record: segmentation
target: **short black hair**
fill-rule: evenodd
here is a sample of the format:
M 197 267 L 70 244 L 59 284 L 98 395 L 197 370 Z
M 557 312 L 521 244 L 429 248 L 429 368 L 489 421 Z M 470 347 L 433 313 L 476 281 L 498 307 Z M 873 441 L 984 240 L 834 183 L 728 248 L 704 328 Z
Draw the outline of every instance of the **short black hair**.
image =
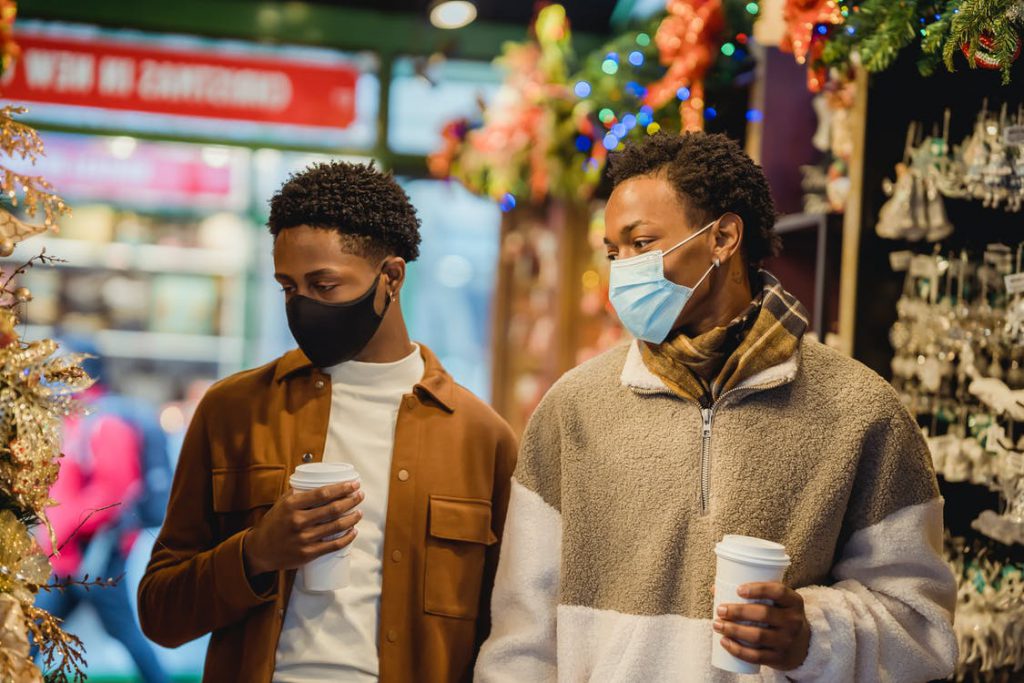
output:
M 635 177 L 665 174 L 690 213 L 687 217 L 696 224 L 703 224 L 729 212 L 737 214 L 743 220 L 744 232 L 741 248 L 748 264 L 758 266 L 766 257 L 778 255 L 782 242 L 774 230 L 777 216 L 767 180 L 762 169 L 732 140 L 724 135 L 690 132 L 679 135 L 660 132 L 628 144 L 621 152 L 611 155 L 609 172 L 614 186 Z
M 364 164 L 334 161 L 312 164 L 300 172 L 292 174 L 270 201 L 269 230 L 275 238 L 283 230 L 303 225 L 339 232 L 346 249 L 366 258 L 382 259 L 390 255 L 398 256 L 411 263 L 419 256 L 420 221 L 406 193 L 391 174 L 375 168 L 373 162 Z

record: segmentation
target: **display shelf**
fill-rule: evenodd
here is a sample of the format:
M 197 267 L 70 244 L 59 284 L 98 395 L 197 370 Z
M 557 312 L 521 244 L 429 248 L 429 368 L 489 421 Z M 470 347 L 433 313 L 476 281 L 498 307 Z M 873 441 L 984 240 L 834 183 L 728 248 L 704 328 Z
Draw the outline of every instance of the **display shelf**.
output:
M 203 335 L 191 335 L 141 331 L 99 330 L 93 335 L 99 355 L 111 357 L 123 358 L 214 363 L 220 365 L 237 364 L 242 356 L 244 339 L 237 337 L 226 337 Z M 51 326 L 25 325 L 21 327 L 21 335 L 28 341 L 58 336 L 60 332 Z
M 56 265 L 74 268 L 90 268 L 158 273 L 186 273 L 219 276 L 230 276 L 244 273 L 246 266 L 246 253 L 239 251 L 145 244 L 109 243 L 92 242 L 47 236 L 29 241 L 17 252 L 14 260 L 27 259 L 27 255 L 45 247 L 47 255 L 67 262 Z

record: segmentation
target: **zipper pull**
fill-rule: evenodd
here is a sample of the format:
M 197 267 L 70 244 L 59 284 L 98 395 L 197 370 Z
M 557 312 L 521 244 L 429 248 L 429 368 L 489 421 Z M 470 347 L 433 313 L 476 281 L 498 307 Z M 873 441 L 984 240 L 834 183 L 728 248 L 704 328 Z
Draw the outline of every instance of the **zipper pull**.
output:
M 709 408 L 702 408 L 701 411 L 703 423 L 703 431 L 702 433 L 704 437 L 710 437 L 711 433 L 712 415 L 713 411 Z

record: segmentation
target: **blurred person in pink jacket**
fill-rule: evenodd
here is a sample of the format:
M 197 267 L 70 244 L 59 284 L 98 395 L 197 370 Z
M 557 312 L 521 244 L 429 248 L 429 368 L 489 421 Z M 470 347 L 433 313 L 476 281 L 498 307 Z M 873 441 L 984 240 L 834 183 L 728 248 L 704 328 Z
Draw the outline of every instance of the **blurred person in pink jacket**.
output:
M 92 414 L 67 417 L 64 426 L 63 458 L 58 478 L 50 494 L 58 503 L 47 511 L 57 539 L 57 551 L 51 558 L 55 580 L 123 577 L 127 557 L 142 525 L 136 512 L 139 499 L 146 494 L 144 478 L 144 432 L 114 408 L 124 399 L 111 396 L 98 383 L 81 397 Z M 163 683 L 170 680 L 158 660 L 151 644 L 143 635 L 136 621 L 124 578 L 111 587 L 86 589 L 75 584 L 64 590 L 40 591 L 35 604 L 64 620 L 83 602 L 93 605 L 107 634 L 124 644 L 146 683 Z M 92 358 L 83 365 L 92 377 L 100 377 L 100 359 Z M 93 353 L 84 342 L 74 343 L 75 352 Z M 39 539 L 44 550 L 53 553 L 49 537 Z

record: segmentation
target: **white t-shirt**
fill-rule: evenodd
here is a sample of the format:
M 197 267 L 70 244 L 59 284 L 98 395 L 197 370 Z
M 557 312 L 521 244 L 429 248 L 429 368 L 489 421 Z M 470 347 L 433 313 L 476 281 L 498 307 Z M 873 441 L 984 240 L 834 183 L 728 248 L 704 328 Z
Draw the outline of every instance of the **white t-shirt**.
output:
M 332 401 L 324 458 L 324 462 L 347 462 L 353 464 L 359 474 L 365 498 L 360 507 L 364 515 L 357 527 L 359 533 L 351 548 L 351 573 L 349 585 L 332 593 L 309 593 L 302 590 L 301 581 L 296 581 L 289 603 L 276 655 L 275 683 L 353 682 L 376 681 L 379 673 L 378 640 L 384 535 L 396 419 L 402 398 L 423 378 L 424 366 L 419 347 L 413 353 L 395 363 L 366 363 L 350 361 L 326 370 L 332 378 Z

